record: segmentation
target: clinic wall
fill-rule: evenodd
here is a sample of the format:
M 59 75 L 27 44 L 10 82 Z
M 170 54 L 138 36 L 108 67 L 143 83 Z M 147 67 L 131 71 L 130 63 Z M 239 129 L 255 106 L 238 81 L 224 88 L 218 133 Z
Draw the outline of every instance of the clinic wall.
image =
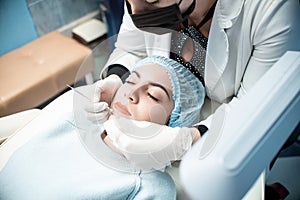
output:
M 20 47 L 37 38 L 47 33 L 60 28 L 92 12 L 99 10 L 99 5 L 103 0 L 0 0 L 0 56 L 1 56 L 15 49 Z
M 27 7 L 27 4 L 25 0 L 0 0 L 0 56 L 25 44 L 39 37 L 36 31 L 35 26 L 32 20 L 31 15 Z
M 37 31 L 38 35 L 42 35 L 57 29 L 91 12 L 96 11 L 99 7 L 101 0 L 26 0 L 27 4 Z

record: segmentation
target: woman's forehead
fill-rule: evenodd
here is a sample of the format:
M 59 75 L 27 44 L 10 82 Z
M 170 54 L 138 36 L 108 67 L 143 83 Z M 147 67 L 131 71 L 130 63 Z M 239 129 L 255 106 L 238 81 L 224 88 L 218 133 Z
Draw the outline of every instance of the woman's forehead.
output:
M 135 71 L 139 74 L 141 79 L 145 81 L 148 81 L 162 84 L 164 86 L 172 91 L 172 86 L 170 78 L 168 73 L 166 69 L 160 65 L 155 63 L 147 63 L 139 67 L 134 70 Z
M 157 73 L 162 72 L 167 73 L 163 66 L 157 63 L 147 62 L 149 63 L 145 63 L 140 66 L 139 66 L 133 70 L 141 73 L 145 73 L 151 71 L 151 73 Z

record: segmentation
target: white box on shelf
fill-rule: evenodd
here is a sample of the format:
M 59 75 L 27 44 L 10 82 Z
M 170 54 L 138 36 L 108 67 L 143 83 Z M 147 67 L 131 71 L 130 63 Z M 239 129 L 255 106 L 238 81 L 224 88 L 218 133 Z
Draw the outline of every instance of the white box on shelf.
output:
M 107 32 L 106 24 L 103 22 L 99 20 L 95 19 L 92 19 L 72 29 L 72 32 L 74 36 L 82 40 L 86 43 L 89 43 L 105 35 Z

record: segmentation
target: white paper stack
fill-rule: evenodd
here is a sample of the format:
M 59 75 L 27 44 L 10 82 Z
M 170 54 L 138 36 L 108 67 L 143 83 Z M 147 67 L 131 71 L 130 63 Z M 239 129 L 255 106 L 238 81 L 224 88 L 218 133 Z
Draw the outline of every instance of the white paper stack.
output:
M 105 23 L 104 23 L 99 20 L 95 19 L 92 19 L 72 29 L 73 36 L 78 39 L 87 44 L 103 36 L 107 33 L 107 29 Z

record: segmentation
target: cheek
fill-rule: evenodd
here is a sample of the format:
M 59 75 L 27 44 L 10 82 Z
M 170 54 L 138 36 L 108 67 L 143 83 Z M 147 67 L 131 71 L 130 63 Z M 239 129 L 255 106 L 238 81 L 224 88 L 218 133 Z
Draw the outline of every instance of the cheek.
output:
M 131 106 L 130 110 L 132 115 L 132 119 L 143 121 L 147 121 L 163 125 L 166 124 L 169 118 L 169 113 L 165 110 L 163 106 L 155 104 L 153 105 L 149 104 L 142 104 Z
M 133 114 L 132 118 L 136 120 L 147 121 L 159 124 L 164 125 L 166 124 L 169 118 L 170 113 L 168 113 L 164 107 L 160 105 L 156 104 L 153 105 L 147 104 L 140 105 L 132 107 L 131 110 L 131 114 Z
M 144 2 L 139 0 L 128 0 L 128 2 L 129 2 L 132 13 L 133 14 L 135 14 L 139 12 L 143 11 L 144 7 Z
M 169 116 L 170 112 L 169 114 L 164 107 L 160 105 L 154 105 L 154 107 L 153 105 L 149 111 L 149 115 L 150 121 L 156 123 L 161 124 L 163 125 L 167 123 Z
M 166 125 L 169 119 L 170 114 L 173 108 L 172 105 L 163 105 L 157 104 L 147 100 L 144 100 L 139 102 L 139 104 L 129 104 L 128 107 L 132 115 L 132 119 L 143 121 L 147 121 L 163 125 Z

